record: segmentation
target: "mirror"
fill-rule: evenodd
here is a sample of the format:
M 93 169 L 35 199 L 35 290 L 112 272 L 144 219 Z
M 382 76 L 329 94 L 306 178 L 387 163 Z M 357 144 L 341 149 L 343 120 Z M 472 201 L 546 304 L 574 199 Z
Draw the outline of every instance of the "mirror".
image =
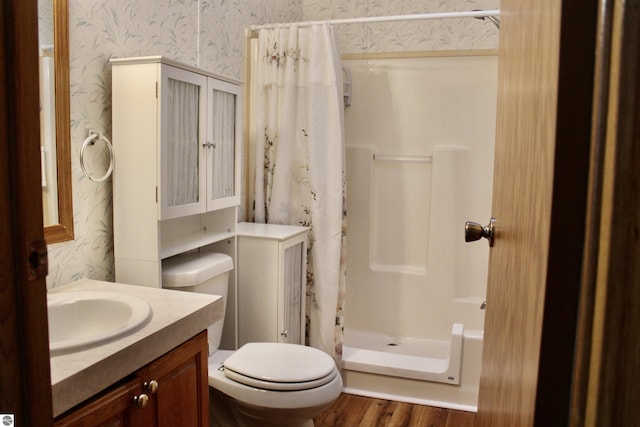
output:
M 74 239 L 71 179 L 69 89 L 68 0 L 38 0 L 40 45 L 41 115 L 41 141 L 43 188 L 43 205 L 45 222 L 44 234 L 48 244 Z

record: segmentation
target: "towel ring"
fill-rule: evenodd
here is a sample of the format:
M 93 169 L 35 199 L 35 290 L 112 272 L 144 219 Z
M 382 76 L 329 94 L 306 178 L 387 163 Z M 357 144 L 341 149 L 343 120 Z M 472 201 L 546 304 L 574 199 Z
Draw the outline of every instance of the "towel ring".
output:
M 114 162 L 114 158 L 112 145 L 110 141 L 103 135 L 98 133 L 92 132 L 84 141 L 80 153 L 80 164 L 82 171 L 87 178 L 94 182 L 103 182 L 111 176 L 113 170 Z M 109 153 L 110 160 L 109 167 L 106 173 L 101 177 L 97 178 L 90 174 L 87 170 L 84 163 L 84 152 L 87 146 L 95 144 L 96 140 L 102 140 L 106 145 L 108 149 Z

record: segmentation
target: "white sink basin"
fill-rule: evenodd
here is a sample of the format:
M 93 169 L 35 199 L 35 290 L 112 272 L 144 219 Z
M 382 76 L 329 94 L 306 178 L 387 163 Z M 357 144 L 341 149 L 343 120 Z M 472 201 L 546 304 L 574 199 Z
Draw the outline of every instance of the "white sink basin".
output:
M 75 292 L 48 293 L 48 315 L 50 346 L 51 354 L 68 352 L 86 347 L 98 345 L 133 332 L 138 328 L 146 323 L 152 314 L 151 306 L 142 299 L 128 295 L 107 292 L 91 291 L 79 291 Z

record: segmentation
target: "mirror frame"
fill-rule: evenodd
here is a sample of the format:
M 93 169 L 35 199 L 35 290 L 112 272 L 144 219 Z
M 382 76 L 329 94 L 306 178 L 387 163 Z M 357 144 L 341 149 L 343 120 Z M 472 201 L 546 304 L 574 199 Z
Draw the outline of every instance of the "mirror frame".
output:
M 74 239 L 72 195 L 70 135 L 70 98 L 69 75 L 69 39 L 68 16 L 68 0 L 53 0 L 55 87 L 55 112 L 56 144 L 58 195 L 58 217 L 59 223 L 44 227 L 44 233 L 47 244 L 68 241 Z

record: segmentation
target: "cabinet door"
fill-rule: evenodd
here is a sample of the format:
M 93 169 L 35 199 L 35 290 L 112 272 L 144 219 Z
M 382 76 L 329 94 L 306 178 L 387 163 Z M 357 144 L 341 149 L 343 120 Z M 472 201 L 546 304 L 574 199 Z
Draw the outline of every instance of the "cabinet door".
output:
M 249 342 L 275 342 L 279 341 L 278 316 L 278 270 L 280 266 L 279 261 L 278 242 L 271 239 L 249 236 L 238 236 L 238 334 L 239 346 Z
M 203 427 L 208 426 L 208 355 L 207 332 L 205 331 L 138 371 L 135 377 L 128 381 L 113 387 L 56 420 L 55 427 L 89 427 L 102 426 L 106 427 L 125 426 Z
M 242 235 L 238 236 L 238 333 L 239 345 L 251 342 L 280 342 L 300 344 L 305 343 L 306 265 L 306 232 L 280 241 L 280 237 L 273 238 L 257 232 L 254 236 Z M 268 227 L 288 227 L 268 224 Z
M 161 143 L 159 177 L 160 187 L 158 197 L 160 212 L 160 219 L 166 219 L 206 212 L 206 160 L 203 146 L 206 142 L 206 99 L 207 77 L 199 74 L 162 64 L 160 91 L 161 104 L 160 109 L 160 139 Z
M 139 376 L 143 382 L 145 390 L 150 393 L 150 407 L 155 416 L 154 425 L 169 427 L 184 427 L 209 426 L 208 413 L 209 409 L 208 400 L 208 353 L 207 336 L 205 331 L 174 350 L 158 359 L 139 371 Z M 155 390 L 148 388 L 152 381 L 156 382 L 157 387 Z
M 239 204 L 239 190 L 240 150 L 242 126 L 241 120 L 242 100 L 240 86 L 212 78 L 208 78 L 207 139 L 207 210 L 221 209 Z
M 280 263 L 278 284 L 278 302 L 279 306 L 278 317 L 279 342 L 298 344 L 305 344 L 305 327 L 306 279 L 306 244 L 299 238 L 280 243 Z
M 54 423 L 56 427 L 67 427 L 122 426 L 135 426 L 150 425 L 148 421 L 151 414 L 148 407 L 140 408 L 134 403 L 134 398 L 140 395 L 142 391 L 139 379 L 135 378 L 127 382 L 108 391 L 80 407 L 67 415 L 60 418 Z

